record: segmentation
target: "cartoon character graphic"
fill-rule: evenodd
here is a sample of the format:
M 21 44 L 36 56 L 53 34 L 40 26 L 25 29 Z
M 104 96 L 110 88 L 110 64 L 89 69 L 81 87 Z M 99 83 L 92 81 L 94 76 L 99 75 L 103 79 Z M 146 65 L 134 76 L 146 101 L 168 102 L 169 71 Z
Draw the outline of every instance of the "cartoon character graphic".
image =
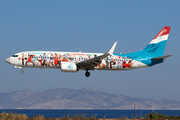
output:
M 97 69 L 103 68 L 107 68 L 106 67 L 105 63 L 100 63 L 100 65 L 97 65 Z
M 54 61 L 54 54 L 52 53 L 50 53 L 50 57 L 49 62 L 50 65 L 54 66 L 54 63 L 53 65 Z
M 91 54 L 87 54 L 88 59 L 91 59 Z
M 27 57 L 28 61 L 27 59 L 26 64 L 27 67 L 27 63 L 32 63 L 33 67 L 34 66 L 34 62 L 32 62 L 31 55 L 30 56 L 28 52 L 28 59 Z
M 74 62 L 74 58 L 69 58 L 69 62 Z
M 121 68 L 122 66 L 122 60 L 120 56 L 119 55 L 116 57 L 117 63 L 117 69 Z
M 73 54 L 67 53 L 66 52 L 68 62 L 74 62 L 74 56 L 71 55 Z
M 32 62 L 33 62 L 35 66 L 36 64 L 36 59 L 35 55 L 31 55 Z
M 41 54 L 40 56 L 36 56 L 36 65 L 39 66 L 40 66 L 42 61 Z
M 54 65 L 57 66 L 58 64 L 58 56 L 55 52 L 54 61 Z
M 48 65 L 47 62 L 47 56 L 45 52 L 42 56 L 43 62 L 43 66 L 47 66 Z
M 85 55 L 84 60 L 87 60 L 89 58 L 86 56 Z
M 57 58 L 57 62 L 59 66 L 61 65 L 62 55 L 59 53 L 58 52 Z
M 21 58 L 22 62 L 22 65 L 24 65 L 24 61 L 25 57 L 23 52 Z
M 124 68 L 129 67 L 130 69 L 130 64 L 125 62 L 127 61 L 125 59 L 122 63 L 122 67 Z
M 70 53 L 66 53 L 67 58 L 71 58 L 71 54 Z
M 122 66 L 122 60 L 120 59 L 118 59 L 117 64 L 117 69 L 121 68 Z
M 68 59 L 66 54 L 64 54 L 62 58 L 62 62 L 68 62 Z
M 132 68 L 133 64 L 132 60 L 133 62 L 133 58 L 129 58 L 129 62 L 127 63 L 129 63 L 131 68 Z
M 117 69 L 116 62 L 116 58 L 112 57 L 110 59 L 110 67 L 111 69 L 115 68 L 115 65 Z

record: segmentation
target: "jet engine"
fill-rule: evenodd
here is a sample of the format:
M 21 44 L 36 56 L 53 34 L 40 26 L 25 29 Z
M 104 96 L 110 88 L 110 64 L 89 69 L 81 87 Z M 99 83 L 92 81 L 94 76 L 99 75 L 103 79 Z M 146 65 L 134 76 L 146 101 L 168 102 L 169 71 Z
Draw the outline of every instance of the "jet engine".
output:
M 77 72 L 78 71 L 77 66 L 75 63 L 71 62 L 61 62 L 61 71 L 64 72 Z

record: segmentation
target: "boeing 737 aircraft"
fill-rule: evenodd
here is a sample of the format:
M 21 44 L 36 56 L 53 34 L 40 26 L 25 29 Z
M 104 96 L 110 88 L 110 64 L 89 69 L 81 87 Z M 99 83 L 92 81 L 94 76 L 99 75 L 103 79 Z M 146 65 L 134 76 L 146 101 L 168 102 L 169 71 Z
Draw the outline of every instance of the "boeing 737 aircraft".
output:
M 23 69 L 24 67 L 31 68 L 54 68 L 61 69 L 62 72 L 76 72 L 80 70 L 86 70 L 85 76 L 88 77 L 90 76 L 90 72 L 87 71 L 92 70 L 128 70 L 146 67 L 148 67 L 161 63 L 165 60 L 165 58 L 172 56 L 170 55 L 163 56 L 163 54 L 170 30 L 171 26 L 165 26 L 152 40 L 145 48 L 139 51 L 127 54 L 113 54 L 117 42 L 114 43 L 114 44 L 107 53 L 96 53 L 74 52 L 66 52 L 44 51 L 28 51 L 17 53 L 6 59 L 5 61 L 10 64 L 15 66 L 15 68 L 19 68 L 21 69 L 20 73 L 22 74 L 24 73 Z

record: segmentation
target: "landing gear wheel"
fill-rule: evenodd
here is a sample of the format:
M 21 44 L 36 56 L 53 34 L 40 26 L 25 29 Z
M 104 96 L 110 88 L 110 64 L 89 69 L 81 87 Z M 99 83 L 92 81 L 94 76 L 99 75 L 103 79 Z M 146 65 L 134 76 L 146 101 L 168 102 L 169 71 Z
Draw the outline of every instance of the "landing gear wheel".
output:
M 25 72 L 22 70 L 19 72 L 22 74 Z
M 89 77 L 90 76 L 90 72 L 87 71 L 85 74 L 86 77 Z

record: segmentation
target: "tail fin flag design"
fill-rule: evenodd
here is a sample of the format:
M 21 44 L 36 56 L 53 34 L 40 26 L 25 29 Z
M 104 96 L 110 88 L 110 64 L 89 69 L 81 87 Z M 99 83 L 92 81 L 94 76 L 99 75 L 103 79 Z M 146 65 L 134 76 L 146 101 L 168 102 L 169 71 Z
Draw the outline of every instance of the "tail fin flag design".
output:
M 162 56 L 164 51 L 165 46 L 168 38 L 171 27 L 169 26 L 165 26 L 153 39 L 143 50 L 144 51 L 149 53 L 157 57 Z
M 150 43 L 150 44 L 155 43 L 157 43 L 168 39 L 169 34 L 170 30 L 171 27 L 167 26 L 165 26 L 153 39 Z

